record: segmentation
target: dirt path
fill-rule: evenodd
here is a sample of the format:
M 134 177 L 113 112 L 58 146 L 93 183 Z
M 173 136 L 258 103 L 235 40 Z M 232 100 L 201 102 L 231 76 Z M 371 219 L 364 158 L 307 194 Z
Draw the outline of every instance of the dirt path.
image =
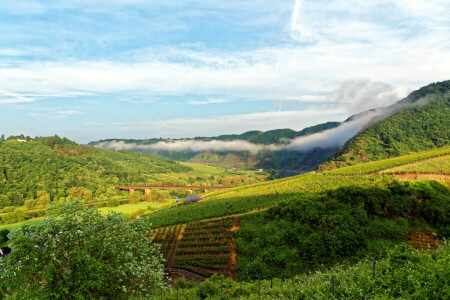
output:
M 230 248 L 229 261 L 228 265 L 228 269 L 230 273 L 230 277 L 234 279 L 236 279 L 236 268 L 238 260 L 238 258 L 236 248 L 236 242 L 234 236 L 231 240 L 229 248 Z M 235 216 L 233 223 L 233 227 L 230 230 L 231 232 L 235 232 L 239 230 L 240 226 L 240 220 L 239 216 Z

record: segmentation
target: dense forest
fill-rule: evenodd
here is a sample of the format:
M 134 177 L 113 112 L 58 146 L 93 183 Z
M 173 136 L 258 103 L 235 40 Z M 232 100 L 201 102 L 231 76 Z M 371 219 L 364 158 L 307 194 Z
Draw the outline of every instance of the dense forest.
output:
M 191 168 L 166 160 L 146 155 L 122 151 L 113 151 L 98 149 L 93 147 L 79 145 L 65 138 L 55 137 L 34 138 L 26 138 L 27 142 L 19 142 L 17 137 L 11 137 L 4 141 L 0 142 L 0 208 L 24 205 L 25 201 L 36 199 L 38 207 L 45 207 L 49 201 L 57 200 L 61 197 L 74 196 L 80 196 L 86 200 L 114 193 L 110 186 L 121 184 L 145 183 L 150 175 L 155 173 L 184 172 L 191 170 Z
M 403 155 L 413 152 L 421 151 L 445 146 L 450 144 L 450 80 L 426 86 L 412 93 L 406 98 L 398 103 L 403 104 L 411 104 L 410 107 L 393 115 L 369 128 L 365 130 L 351 140 L 333 156 L 330 160 L 318 168 L 324 170 L 353 164 Z

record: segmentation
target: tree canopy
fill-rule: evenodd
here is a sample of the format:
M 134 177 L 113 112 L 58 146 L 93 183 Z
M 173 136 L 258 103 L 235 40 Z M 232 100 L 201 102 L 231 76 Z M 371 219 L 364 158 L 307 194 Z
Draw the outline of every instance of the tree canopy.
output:
M 41 225 L 31 227 L 27 226 L 14 230 L 9 234 L 12 253 L 0 261 L 0 277 L 3 286 L 8 293 L 18 298 L 61 298 L 65 299 L 80 298 L 127 298 L 131 296 L 145 296 L 154 288 L 163 286 L 163 269 L 162 258 L 159 251 L 160 246 L 153 243 L 149 233 L 151 224 L 144 219 L 129 221 L 121 214 L 111 212 L 107 215 L 103 215 L 96 210 L 87 208 L 78 200 L 53 206 L 49 208 L 47 217 Z

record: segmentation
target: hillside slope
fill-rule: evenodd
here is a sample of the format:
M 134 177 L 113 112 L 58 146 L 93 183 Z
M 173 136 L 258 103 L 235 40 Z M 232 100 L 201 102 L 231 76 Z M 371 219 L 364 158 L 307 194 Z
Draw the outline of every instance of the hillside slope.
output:
M 146 155 L 122 151 L 103 150 L 87 146 L 82 146 L 68 140 L 56 137 L 33 139 L 26 142 L 20 142 L 15 138 L 0 143 L 0 207 L 23 205 L 25 200 L 35 198 L 38 191 L 47 191 L 52 199 L 56 199 L 67 196 L 67 189 L 74 187 L 83 187 L 94 192 L 94 196 L 106 193 L 108 188 L 116 184 L 124 184 L 145 182 L 149 175 L 156 173 L 183 172 L 191 170 L 191 168 L 177 163 Z
M 352 139 L 342 148 L 327 162 L 320 166 L 319 170 L 325 170 L 354 164 L 404 155 L 409 153 L 442 147 L 450 144 L 450 81 L 446 81 L 438 83 L 431 84 L 412 93 L 406 98 L 396 104 L 399 107 L 411 105 L 407 108 L 402 110 L 366 129 Z
M 150 214 L 146 216 L 155 226 L 164 228 L 178 224 L 201 228 L 205 235 L 215 233 L 213 223 L 220 219 L 227 220 L 233 219 L 233 227 L 238 229 L 234 239 L 215 241 L 217 249 L 203 246 L 202 241 L 186 239 L 183 243 L 193 242 L 189 254 L 204 254 L 218 251 L 231 256 L 234 248 L 238 256 L 236 272 L 238 278 L 252 279 L 277 276 L 281 274 L 285 277 L 333 265 L 344 260 L 353 262 L 366 256 L 382 257 L 388 248 L 408 241 L 414 244 L 418 236 L 426 240 L 420 247 L 437 247 L 443 237 L 447 238 L 450 233 L 448 214 L 450 199 L 449 187 L 434 181 L 421 180 L 401 181 L 392 176 L 373 173 L 400 164 L 407 166 L 425 159 L 444 158 L 449 154 L 449 147 L 398 157 L 393 165 L 391 160 L 356 165 L 339 174 L 335 170 L 319 174 L 311 173 L 253 185 L 239 187 L 210 193 L 205 201 L 191 205 L 184 205 Z M 213 273 L 219 266 L 201 265 L 183 251 L 179 252 L 175 249 L 173 254 L 177 260 L 182 260 L 184 266 L 199 274 Z M 220 264 L 221 272 L 226 274 L 225 261 Z M 220 243 L 236 245 L 228 248 L 221 248 Z M 371 173 L 367 175 L 353 175 Z

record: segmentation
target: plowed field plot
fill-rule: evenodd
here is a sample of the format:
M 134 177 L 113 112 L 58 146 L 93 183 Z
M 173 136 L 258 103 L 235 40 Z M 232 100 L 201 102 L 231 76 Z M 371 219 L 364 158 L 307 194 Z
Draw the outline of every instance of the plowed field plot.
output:
M 172 241 L 172 246 L 167 246 L 173 249 L 169 255 L 167 249 L 165 251 L 164 242 L 161 250 L 166 260 L 166 267 L 181 269 L 195 273 L 205 277 L 209 277 L 216 273 L 224 274 L 233 278 L 236 260 L 233 256 L 233 252 L 235 248 L 234 241 L 234 235 L 231 229 L 236 222 L 233 218 L 228 218 L 211 221 L 204 221 L 185 225 L 185 226 L 180 225 L 175 228 L 162 228 L 154 233 L 156 241 L 168 240 Z M 176 233 L 176 237 L 171 236 L 172 231 Z M 168 239 L 164 237 L 170 236 Z

